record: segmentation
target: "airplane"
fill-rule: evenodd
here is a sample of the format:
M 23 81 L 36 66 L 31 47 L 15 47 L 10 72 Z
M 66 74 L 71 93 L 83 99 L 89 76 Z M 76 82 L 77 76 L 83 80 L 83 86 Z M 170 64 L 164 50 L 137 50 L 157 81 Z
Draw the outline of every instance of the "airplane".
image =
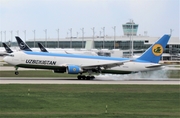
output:
M 9 53 L 12 53 L 13 51 L 17 51 L 17 50 L 12 50 L 12 49 L 10 49 L 10 47 L 6 43 L 2 43 L 4 49 L 0 49 L 0 56 L 5 56 L 8 55 Z M 5 49 L 5 50 L 4 50 Z
M 44 46 L 40 43 L 38 43 L 38 45 L 41 51 L 44 52 L 48 52 Z
M 97 53 L 91 51 L 78 51 L 78 52 L 77 51 L 75 52 L 74 51 L 71 51 L 71 52 L 66 51 L 65 49 L 64 51 L 66 54 L 83 54 L 83 55 L 94 55 L 94 56 L 98 56 Z M 41 52 L 48 52 L 46 48 L 41 43 L 38 43 L 38 45 L 41 51 Z M 51 52 L 59 52 L 59 50 L 56 51 L 51 51 Z M 82 53 L 82 52 L 84 52 Z M 74 53 L 73 52 L 74 52 Z
M 6 52 L 8 53 L 12 53 L 13 52 L 10 48 L 9 46 L 4 43 L 2 43 L 4 48 L 5 48 Z
M 3 60 L 8 63 L 14 66 L 15 66 L 16 70 L 15 69 L 15 74 L 18 75 L 18 69 L 19 67 L 26 68 L 45 69 L 49 69 L 54 71 L 54 73 L 63 73 L 65 72 L 69 74 L 80 74 L 76 77 L 80 80 L 81 79 L 86 79 L 88 80 L 96 78 L 90 74 L 95 73 L 112 73 L 121 74 L 122 72 L 126 73 L 130 73 L 142 71 L 149 71 L 162 69 L 162 65 L 158 63 L 165 48 L 170 38 L 170 35 L 164 35 L 156 42 L 147 49 L 140 57 L 135 59 L 127 58 L 118 58 L 112 57 L 94 56 L 82 55 L 68 54 L 56 53 L 44 52 L 22 51 L 14 52 L 5 57 L 4 58 Z M 88 76 L 82 75 L 84 73 L 88 73 Z
M 38 43 L 39 49 L 40 47 L 41 52 L 46 52 L 61 53 L 72 54 L 76 54 L 89 55 L 96 56 L 98 55 L 94 52 L 88 51 L 76 51 L 73 49 L 68 50 L 70 49 L 47 49 L 40 43 Z M 20 37 L 16 36 L 15 38 L 16 38 L 18 45 L 19 46 L 21 50 L 28 51 L 37 51 L 37 49 L 35 50 L 30 48 Z M 67 52 L 68 51 L 70 52 Z
M 16 36 L 15 38 L 16 38 L 18 45 L 19 46 L 21 50 L 32 51 L 28 45 L 26 43 L 22 41 L 20 37 Z

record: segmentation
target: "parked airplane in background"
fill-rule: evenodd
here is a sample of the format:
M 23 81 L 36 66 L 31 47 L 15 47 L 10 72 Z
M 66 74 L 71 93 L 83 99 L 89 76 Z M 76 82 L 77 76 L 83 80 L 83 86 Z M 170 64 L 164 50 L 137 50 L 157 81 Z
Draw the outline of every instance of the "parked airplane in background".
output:
M 121 73 L 122 71 L 132 73 L 132 72 L 147 71 L 161 69 L 162 65 L 158 63 L 165 48 L 170 38 L 170 35 L 165 35 L 162 37 L 155 43 L 144 52 L 140 57 L 136 59 L 124 58 L 115 58 L 111 57 L 95 56 L 80 55 L 70 54 L 64 54 L 56 53 L 44 52 L 22 51 L 14 52 L 4 58 L 4 61 L 16 67 L 15 75 L 16 74 L 18 74 L 18 67 L 29 68 L 44 69 L 48 69 L 52 70 L 56 73 L 62 73 L 66 72 L 69 74 L 80 74 L 76 77 L 79 79 L 94 79 L 95 77 L 90 75 L 94 72 L 99 73 L 99 72 L 112 73 Z M 86 73 L 86 72 L 90 74 L 87 76 L 81 74 Z
M 38 43 L 38 45 L 41 51 L 44 52 L 48 52 L 44 46 L 40 43 Z
M 5 56 L 8 55 L 9 53 L 12 53 L 13 51 L 16 51 L 9 48 L 9 46 L 7 45 L 8 44 L 2 43 L 5 50 L 2 49 L 0 50 L 0 56 Z M 3 50 L 3 51 L 2 50 Z M 16 50 L 17 51 L 17 50 Z
M 76 51 L 75 53 L 74 51 L 68 52 L 68 51 L 64 50 L 65 53 L 67 54 L 82 54 L 82 55 L 92 55 L 92 56 L 98 56 L 95 52 L 92 52 L 92 51 L 85 51 L 85 50 L 84 51 Z M 41 52 L 48 52 L 47 49 L 41 43 L 38 43 L 39 48 L 40 48 Z M 55 51 L 55 52 L 59 52 L 59 51 Z M 53 52 L 54 52 L 54 51 Z
M 84 51 L 86 50 L 82 51 L 76 51 L 73 49 L 47 49 L 40 43 L 38 43 L 39 49 L 40 47 L 41 52 L 46 52 L 61 53 L 76 54 L 89 55 L 94 56 L 98 56 L 95 52 L 89 51 Z M 31 49 L 30 48 L 24 41 L 23 43 L 23 41 L 20 37 L 17 36 L 15 37 L 21 50 L 28 51 L 35 51 Z
M 32 51 L 28 45 L 24 42 L 22 41 L 20 37 L 17 36 L 15 37 L 16 39 L 20 49 L 23 50 L 28 51 Z
M 8 53 L 12 53 L 13 52 L 9 47 L 9 46 L 4 43 L 2 43 L 4 48 L 5 48 L 6 52 Z

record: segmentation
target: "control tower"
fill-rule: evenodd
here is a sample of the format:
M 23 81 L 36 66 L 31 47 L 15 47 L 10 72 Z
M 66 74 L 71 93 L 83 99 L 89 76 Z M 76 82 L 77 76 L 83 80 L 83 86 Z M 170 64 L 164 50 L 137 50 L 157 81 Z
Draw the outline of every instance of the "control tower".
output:
M 126 36 L 131 36 L 133 33 L 133 36 L 136 36 L 137 35 L 138 25 L 139 24 L 135 24 L 132 20 L 131 22 L 127 22 L 127 23 L 122 25 L 124 34 Z

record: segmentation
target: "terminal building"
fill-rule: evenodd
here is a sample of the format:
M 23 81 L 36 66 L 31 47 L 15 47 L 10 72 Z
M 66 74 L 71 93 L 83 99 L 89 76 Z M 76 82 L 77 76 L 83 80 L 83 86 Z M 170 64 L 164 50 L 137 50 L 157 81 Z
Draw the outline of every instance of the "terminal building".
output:
M 156 41 L 162 36 L 157 37 L 153 37 L 147 36 L 147 31 L 146 33 L 145 31 L 143 35 L 137 35 L 138 28 L 138 24 L 136 24 L 132 21 L 133 22 L 127 22 L 126 24 L 122 24 L 123 31 L 124 35 L 122 36 L 105 36 L 85 37 L 68 37 L 61 39 L 58 41 L 57 37 L 56 39 L 50 39 L 45 42 L 45 39 L 36 39 L 36 42 L 38 42 L 42 43 L 45 47 L 50 48 L 73 48 L 77 50 L 86 48 L 88 50 L 96 49 L 98 54 L 101 55 L 110 56 L 113 51 L 117 50 L 122 51 L 122 57 L 128 57 L 132 56 L 131 54 L 135 55 L 139 55 L 141 54 Z M 167 45 L 163 55 L 162 60 L 180 60 L 180 41 L 179 37 L 171 37 L 169 41 L 168 45 Z M 27 41 L 27 43 L 30 47 L 34 47 L 34 44 L 36 48 L 38 43 L 34 43 L 34 38 L 33 39 Z M 133 46 L 132 44 L 133 41 Z M 103 52 L 105 51 L 106 53 Z
M 84 49 L 89 50 L 96 50 L 96 51 L 99 55 L 110 56 L 117 56 L 112 53 L 118 51 L 121 57 L 131 57 L 133 53 L 133 55 L 139 55 L 141 54 L 155 42 L 162 36 L 157 37 L 152 37 L 148 36 L 146 31 L 143 35 L 137 35 L 138 28 L 139 24 L 135 24 L 132 20 L 132 22 L 127 22 L 126 24 L 122 24 L 123 32 L 124 36 L 104 36 L 84 37 L 68 37 L 60 39 L 55 38 L 47 39 L 36 39 L 34 43 L 34 39 L 27 40 L 26 43 L 31 47 L 38 47 L 37 42 L 39 42 L 43 44 L 46 48 L 61 48 L 65 49 L 68 48 L 72 48 L 76 50 L 80 50 Z M 180 41 L 179 37 L 171 37 L 162 56 L 162 60 L 180 60 Z M 164 34 L 161 35 L 163 36 Z

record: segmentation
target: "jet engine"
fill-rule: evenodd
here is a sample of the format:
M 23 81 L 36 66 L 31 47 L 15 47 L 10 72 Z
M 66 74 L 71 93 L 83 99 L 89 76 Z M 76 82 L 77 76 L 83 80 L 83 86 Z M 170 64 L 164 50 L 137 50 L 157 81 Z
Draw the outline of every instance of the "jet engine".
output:
M 83 69 L 82 71 L 81 67 L 74 65 L 69 65 L 66 70 L 67 73 L 70 74 L 77 74 L 83 72 Z

